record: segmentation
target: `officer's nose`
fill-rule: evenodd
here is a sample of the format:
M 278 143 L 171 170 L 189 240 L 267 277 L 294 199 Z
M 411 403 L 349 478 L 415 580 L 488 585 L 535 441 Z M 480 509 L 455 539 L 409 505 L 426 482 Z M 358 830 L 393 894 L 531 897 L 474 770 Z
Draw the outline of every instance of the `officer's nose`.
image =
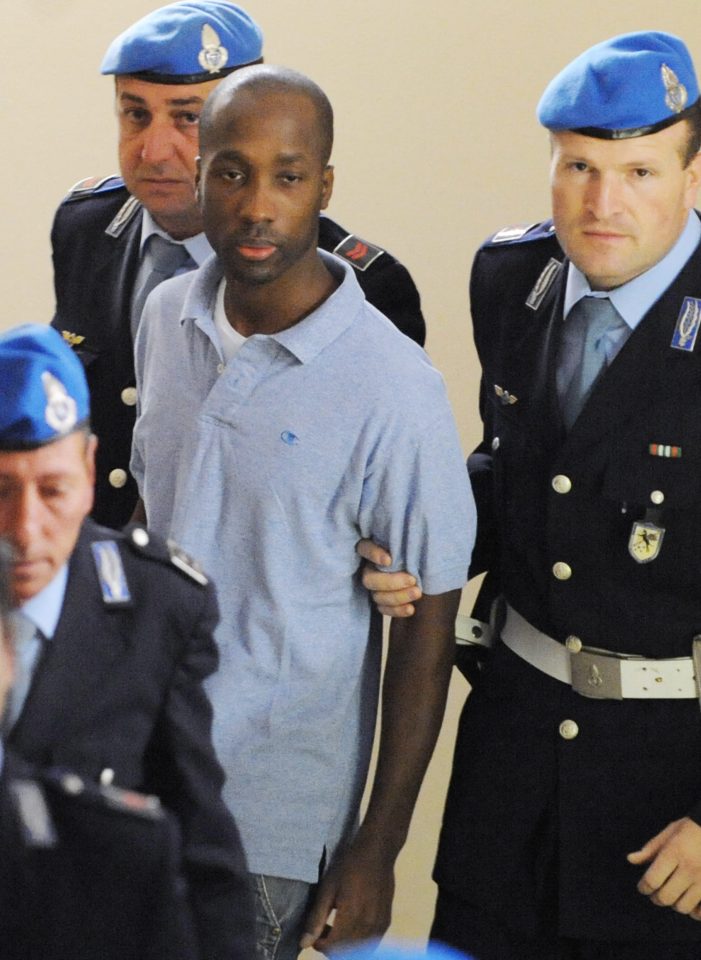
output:
M 153 165 L 157 165 L 171 159 L 175 149 L 174 141 L 176 133 L 170 124 L 153 121 L 141 135 L 141 147 L 140 156 L 144 162 Z
M 622 186 L 616 176 L 609 176 L 604 174 L 593 180 L 589 185 L 587 192 L 587 206 L 597 219 L 602 221 L 609 220 L 621 212 L 622 208 Z

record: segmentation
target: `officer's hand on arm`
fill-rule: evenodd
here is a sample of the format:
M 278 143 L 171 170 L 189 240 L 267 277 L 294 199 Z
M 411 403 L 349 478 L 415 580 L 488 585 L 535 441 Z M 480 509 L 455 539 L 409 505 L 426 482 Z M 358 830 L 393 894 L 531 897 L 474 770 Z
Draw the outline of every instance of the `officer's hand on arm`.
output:
M 367 563 L 363 566 L 362 577 L 363 586 L 372 593 L 373 599 L 381 614 L 395 618 L 411 617 L 415 612 L 413 602 L 421 598 L 422 592 L 415 579 L 411 574 L 402 571 L 393 573 L 377 570 L 374 566 L 389 566 L 392 562 L 391 555 L 372 541 L 365 539 L 359 541 L 355 548 L 357 552 Z
M 441 595 L 425 596 L 412 618 L 393 620 L 382 690 L 381 736 L 377 767 L 367 813 L 355 838 L 322 879 L 314 904 L 308 917 L 302 947 L 312 946 L 325 953 L 342 942 L 381 937 L 389 926 L 394 888 L 394 863 L 405 841 L 417 795 L 441 725 L 453 659 L 454 624 L 461 591 L 452 591 Z M 333 909 L 336 913 L 332 928 L 326 925 Z
M 665 829 L 650 840 L 639 850 L 628 855 L 628 861 L 636 865 L 649 863 L 650 865 L 638 884 L 639 892 L 649 897 L 652 902 L 660 906 L 672 907 L 677 912 L 689 915 L 694 919 L 701 920 L 701 827 L 689 818 L 685 817 L 668 825 Z

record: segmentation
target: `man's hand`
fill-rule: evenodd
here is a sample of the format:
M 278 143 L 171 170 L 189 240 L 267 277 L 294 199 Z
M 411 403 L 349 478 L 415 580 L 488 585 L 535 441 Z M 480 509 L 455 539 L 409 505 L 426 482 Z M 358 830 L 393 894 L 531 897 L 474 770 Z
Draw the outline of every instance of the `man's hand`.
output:
M 632 865 L 651 863 L 638 884 L 638 890 L 657 905 L 669 907 L 696 920 L 701 920 L 701 827 L 687 817 L 670 824 L 661 832 L 650 840 L 639 850 L 628 855 L 627 859 Z
M 311 946 L 318 951 L 326 953 L 341 943 L 380 938 L 388 928 L 391 918 L 391 908 L 394 891 L 394 856 L 386 856 L 369 843 L 362 843 L 362 830 L 340 860 L 329 869 L 320 883 L 314 903 L 306 920 L 305 932 L 300 945 L 302 949 Z M 335 912 L 330 924 L 331 912 Z
M 412 575 L 406 572 L 398 572 L 392 573 L 380 571 L 366 564 L 362 571 L 362 584 L 371 594 L 381 614 L 396 618 L 404 618 L 412 616 L 415 612 L 413 602 L 421 598 L 422 592 Z M 369 563 L 378 566 L 389 566 L 393 562 L 390 554 L 370 540 L 360 540 L 356 546 L 357 553 Z

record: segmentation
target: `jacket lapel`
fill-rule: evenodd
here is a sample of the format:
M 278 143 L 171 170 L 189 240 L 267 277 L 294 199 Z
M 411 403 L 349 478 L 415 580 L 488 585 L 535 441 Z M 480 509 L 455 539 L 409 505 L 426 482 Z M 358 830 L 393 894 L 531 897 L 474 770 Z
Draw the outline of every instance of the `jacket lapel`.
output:
M 99 695 L 105 675 L 127 648 L 131 618 L 131 608 L 106 609 L 102 596 L 90 545 L 95 536 L 95 525 L 86 520 L 70 562 L 68 582 L 61 615 L 53 638 L 47 642 L 21 715 L 10 734 L 9 743 L 30 758 L 45 755 L 79 722 L 84 725 L 92 704 Z
M 573 450 L 598 442 L 613 429 L 620 431 L 630 416 L 639 416 L 641 412 L 663 399 L 672 391 L 683 398 L 685 391 L 684 384 L 688 383 L 691 396 L 697 389 L 699 370 L 695 352 L 676 349 L 671 346 L 672 337 L 686 296 L 701 295 L 698 278 L 701 274 L 701 250 L 697 249 L 677 278 L 643 318 L 598 383 L 567 438 L 568 449 Z M 701 351 L 701 339 L 695 349 Z

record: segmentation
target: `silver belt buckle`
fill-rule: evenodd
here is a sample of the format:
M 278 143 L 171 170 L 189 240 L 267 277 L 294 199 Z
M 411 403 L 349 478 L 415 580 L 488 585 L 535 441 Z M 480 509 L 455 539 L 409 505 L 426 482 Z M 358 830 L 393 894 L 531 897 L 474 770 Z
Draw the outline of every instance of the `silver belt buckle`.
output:
M 620 662 L 618 658 L 595 653 L 583 648 L 578 653 L 570 652 L 571 678 L 571 684 L 573 690 L 583 696 L 596 699 L 623 699 Z

